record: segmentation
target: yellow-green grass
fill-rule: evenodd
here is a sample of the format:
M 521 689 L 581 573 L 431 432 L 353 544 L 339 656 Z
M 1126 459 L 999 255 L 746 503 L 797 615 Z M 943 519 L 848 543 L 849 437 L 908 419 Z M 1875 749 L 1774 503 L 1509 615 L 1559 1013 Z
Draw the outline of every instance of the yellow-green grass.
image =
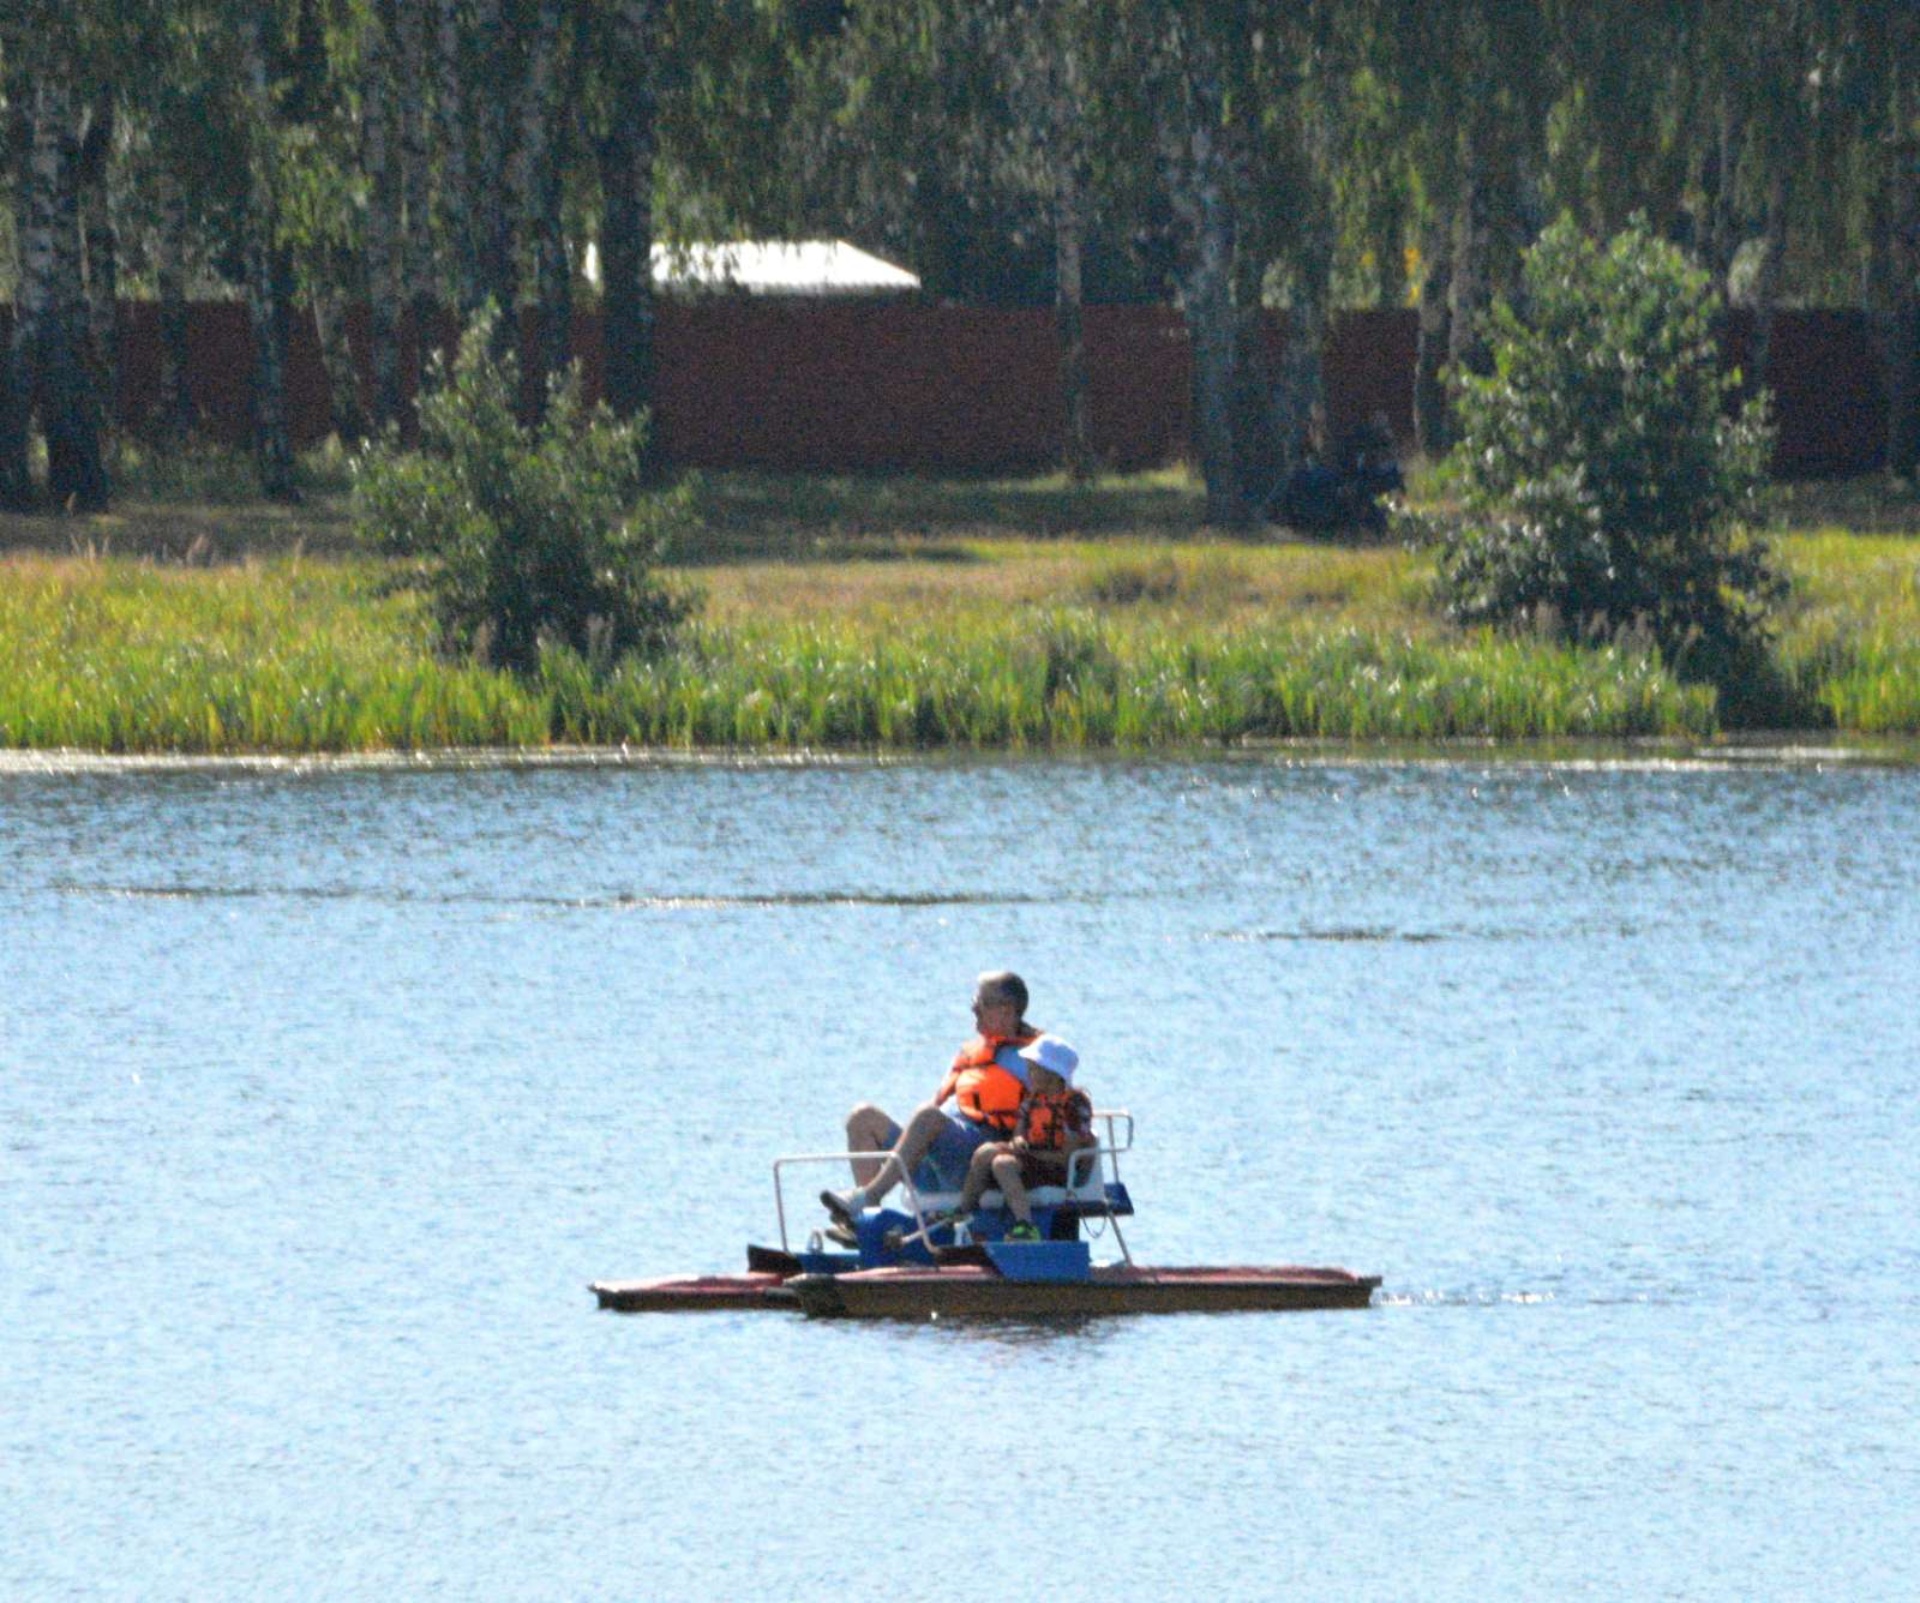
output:
M 491 672 L 433 661 L 415 601 L 381 593 L 376 572 L 364 566 L 282 560 L 221 568 L 162 568 L 121 559 L 16 558 L 0 562 L 0 745 L 124 752 L 340 751 L 542 742 L 549 734 L 536 705 L 511 681 Z
M 386 588 L 387 571 L 373 564 L 286 559 L 217 568 L 162 567 L 123 559 L 13 558 L 0 567 L 0 745 L 124 751 L 313 751 L 587 742 L 675 746 L 1133 748 L 1262 737 L 1427 738 L 1703 734 L 1712 728 L 1711 696 L 1675 683 L 1646 652 L 1448 631 L 1417 603 L 1424 581 L 1416 558 L 1396 552 L 1002 545 L 969 550 L 970 561 L 708 568 L 706 615 L 671 657 L 603 672 L 558 653 L 533 682 L 435 659 L 419 602 Z
M 705 605 L 678 652 L 604 673 L 560 655 L 531 683 L 433 655 L 431 627 L 417 598 L 392 590 L 394 570 L 368 560 L 284 554 L 333 544 L 301 531 L 341 526 L 338 497 L 291 515 L 254 544 L 279 555 L 214 562 L 253 540 L 234 520 L 259 511 L 184 505 L 178 515 L 213 532 L 198 546 L 153 536 L 173 511 L 124 514 L 125 545 L 97 537 L 101 524 L 30 519 L 41 549 L 0 557 L 0 745 L 145 752 L 332 751 L 626 742 L 653 746 L 1134 748 L 1272 736 L 1396 740 L 1712 734 L 1718 726 L 1713 691 L 1680 683 L 1636 641 L 1586 646 L 1449 626 L 1433 603 L 1432 557 L 1390 546 L 1342 547 L 1270 538 L 1217 539 L 1199 528 L 1193 488 L 1175 475 L 1102 482 L 1087 492 L 1052 480 L 963 486 L 736 477 L 707 486 L 708 529 L 687 543 L 667 577 L 700 590 Z M 1920 540 L 1815 527 L 1776 534 L 1776 551 L 1795 588 L 1777 623 L 1775 657 L 1808 726 L 1868 734 L 1920 734 Z
M 1265 738 L 1396 739 L 1706 733 L 1712 724 L 1710 696 L 1676 685 L 1648 658 L 1611 650 L 1587 652 L 1483 635 L 1446 643 L 1287 623 L 1212 633 L 1160 622 L 1123 623 L 1065 610 L 1010 618 L 884 628 L 860 623 L 759 625 L 699 630 L 688 651 L 655 664 L 630 667 L 601 684 L 550 674 L 567 726 L 599 740 L 625 732 L 649 744 L 676 746 L 1143 748 Z
M 1676 684 L 1642 650 L 1573 650 L 1549 642 L 1451 630 L 1429 608 L 1430 561 L 1396 549 L 1345 550 L 1311 546 L 995 540 L 944 544 L 936 561 L 899 551 L 891 562 L 709 568 L 701 575 L 707 604 L 688 653 L 626 674 L 611 688 L 655 739 L 673 743 L 1137 746 L 1256 737 L 1434 738 L 1701 733 L 1711 727 L 1711 696 Z
M 1788 682 L 1839 730 L 1865 734 L 1920 734 L 1920 542 L 1912 538 L 1828 530 L 1780 538 L 1776 549 L 1794 588 L 1777 624 L 1776 657 Z

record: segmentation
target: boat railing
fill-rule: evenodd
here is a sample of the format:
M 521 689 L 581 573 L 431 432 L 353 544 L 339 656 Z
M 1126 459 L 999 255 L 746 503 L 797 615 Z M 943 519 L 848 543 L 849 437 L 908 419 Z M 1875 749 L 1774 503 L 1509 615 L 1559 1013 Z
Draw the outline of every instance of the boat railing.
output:
M 1077 1183 L 1074 1178 L 1076 1167 L 1084 1160 L 1089 1166 L 1097 1164 L 1101 1158 L 1109 1159 L 1110 1176 L 1116 1183 L 1120 1180 L 1118 1160 L 1120 1154 L 1131 1151 L 1134 1139 L 1134 1117 L 1127 1109 L 1094 1109 L 1092 1117 L 1096 1127 L 1105 1126 L 1105 1141 L 1070 1155 L 1068 1163 L 1068 1189 L 1085 1183 L 1089 1176 L 1083 1173 Z
M 784 1178 L 786 1169 L 817 1164 L 878 1161 L 880 1167 L 874 1178 L 879 1180 L 890 1172 L 898 1176 L 898 1182 L 915 1221 L 916 1233 L 924 1238 L 929 1226 L 927 1205 L 895 1153 L 866 1150 L 782 1155 L 773 1161 L 773 1175 L 781 1250 L 791 1252 L 784 1197 Z M 1134 1118 L 1126 1109 L 1094 1109 L 1093 1118 L 1096 1128 L 1104 1126 L 1105 1140 L 1069 1155 L 1066 1189 L 1069 1195 L 1098 1183 L 1104 1189 L 1099 1164 L 1107 1161 L 1109 1177 L 1118 1184 L 1120 1155 L 1131 1150 L 1134 1138 Z

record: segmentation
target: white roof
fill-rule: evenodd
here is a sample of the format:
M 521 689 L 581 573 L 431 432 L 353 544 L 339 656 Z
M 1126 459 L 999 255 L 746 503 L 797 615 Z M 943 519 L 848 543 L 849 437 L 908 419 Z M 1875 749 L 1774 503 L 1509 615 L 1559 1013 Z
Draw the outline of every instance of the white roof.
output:
M 708 242 L 652 246 L 652 278 L 657 289 L 685 292 L 728 291 L 758 295 L 827 295 L 897 293 L 918 290 L 921 282 L 915 275 L 843 241 L 818 240 L 791 242 Z M 598 247 L 588 244 L 584 270 L 589 282 L 599 284 Z

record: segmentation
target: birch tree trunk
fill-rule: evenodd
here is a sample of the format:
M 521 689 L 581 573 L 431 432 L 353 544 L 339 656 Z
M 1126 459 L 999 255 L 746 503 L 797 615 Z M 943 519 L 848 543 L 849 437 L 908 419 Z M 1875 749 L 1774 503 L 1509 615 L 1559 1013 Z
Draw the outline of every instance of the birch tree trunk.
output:
M 410 444 L 418 437 L 415 400 L 421 389 L 423 357 L 434 306 L 430 143 L 432 111 L 426 92 L 429 83 L 428 0 L 398 0 L 397 28 L 392 43 L 404 92 L 395 98 L 399 123 L 401 208 L 404 222 L 400 245 L 403 328 L 399 344 L 399 384 L 404 398 L 400 416 L 403 439 Z
M 1729 298 L 1731 271 L 1743 236 L 1736 189 L 1739 154 L 1739 133 L 1729 94 L 1722 89 L 1715 108 L 1715 138 L 1706 163 L 1707 221 L 1705 256 L 1716 286 L 1723 299 Z
M 48 492 L 56 508 L 85 512 L 104 511 L 109 499 L 96 414 L 90 392 L 83 254 L 78 192 L 80 152 L 73 94 L 65 84 L 48 73 L 39 78 L 32 91 L 26 182 L 20 244 L 21 268 L 14 353 L 19 379 L 39 416 L 48 456 Z
M 116 107 L 111 93 L 97 102 L 81 151 L 78 175 L 85 264 L 86 322 L 90 355 L 88 404 L 94 416 L 103 459 L 111 460 L 118 428 L 119 356 L 118 304 L 119 292 L 119 242 L 110 199 L 110 170 L 116 133 Z
M 444 292 L 463 324 L 482 301 L 476 227 L 477 215 L 469 151 L 472 123 L 468 108 L 468 76 L 462 42 L 466 22 L 462 0 L 437 0 L 434 69 L 436 86 L 435 124 L 440 160 L 438 234 L 445 252 L 441 277 Z
M 1234 420 L 1239 344 L 1232 283 L 1237 234 L 1237 216 L 1231 160 L 1226 146 L 1224 81 L 1216 47 L 1205 36 L 1180 42 L 1175 122 L 1162 133 L 1170 149 L 1168 173 L 1171 204 L 1188 237 L 1187 261 L 1182 277 L 1182 303 L 1191 343 L 1193 439 L 1206 489 L 1205 520 L 1215 527 L 1242 528 L 1252 519 L 1235 448 Z
M 1455 134 L 1456 170 L 1448 290 L 1448 362 L 1457 371 L 1479 369 L 1485 353 L 1482 320 L 1492 297 L 1490 193 L 1496 136 L 1494 125 L 1499 78 L 1492 19 L 1480 8 L 1468 5 L 1460 14 L 1459 49 L 1467 65 L 1459 125 Z
M 1785 171 L 1775 166 L 1769 177 L 1761 259 L 1753 283 L 1753 335 L 1750 354 L 1751 380 L 1755 386 L 1765 386 L 1769 375 L 1779 296 L 1787 244 L 1788 188 Z
M 403 404 L 399 342 L 403 295 L 400 250 L 402 185 L 395 151 L 394 114 L 397 98 L 391 46 L 396 0 L 383 0 L 374 7 L 366 29 L 362 68 L 361 157 L 369 193 L 364 224 L 364 249 L 367 268 L 370 354 L 373 383 L 372 419 L 376 430 L 398 422 Z
M 239 28 L 243 89 L 248 112 L 244 258 L 247 300 L 254 345 L 253 396 L 255 457 L 263 491 L 270 499 L 298 502 L 286 406 L 287 266 L 276 239 L 278 210 L 271 145 L 275 114 L 269 82 L 261 11 L 250 8 Z
M 1233 375 L 1232 428 L 1234 470 L 1250 522 L 1268 515 L 1282 494 L 1293 453 L 1286 447 L 1286 354 L 1276 366 L 1268 333 L 1268 319 L 1259 295 L 1258 274 L 1242 263 L 1243 273 L 1236 290 L 1233 311 L 1235 346 Z
M 1889 97 L 1889 137 L 1884 141 L 1883 178 L 1874 199 L 1864 295 L 1885 401 L 1884 467 L 1892 475 L 1912 479 L 1920 465 L 1920 139 L 1913 134 L 1907 86 L 1897 66 Z
M 195 425 L 195 412 L 187 379 L 190 361 L 188 308 L 185 277 L 188 222 L 186 197 L 176 177 L 163 168 L 157 177 L 159 221 L 156 239 L 155 265 L 160 365 L 156 418 L 162 438 L 175 443 L 190 435 Z
M 1021 0 L 1007 16 L 1008 29 L 994 47 L 1003 59 L 1021 124 L 1037 153 L 1047 192 L 1054 239 L 1059 383 L 1062 397 L 1063 465 L 1074 482 L 1089 480 L 1094 470 L 1088 402 L 1084 328 L 1083 252 L 1086 228 L 1084 157 L 1080 132 L 1085 84 L 1080 62 L 1081 36 L 1089 12 L 1080 0 Z
M 656 147 L 657 88 L 656 59 L 659 44 L 660 0 L 619 0 L 614 15 L 612 89 L 620 114 L 613 116 L 595 151 L 603 200 L 599 243 L 602 284 L 604 399 L 615 415 L 631 419 L 649 408 L 652 399 L 655 317 L 651 258 L 653 238 L 653 181 Z M 650 433 L 649 451 L 658 457 L 657 434 Z
M 574 317 L 572 272 L 565 246 L 564 212 L 565 170 L 561 160 L 550 160 L 542 192 L 542 216 L 537 249 L 545 254 L 541 270 L 541 337 L 540 368 L 548 375 L 564 372 L 573 360 L 572 338 Z M 561 112 L 562 128 L 568 126 L 571 120 Z
M 1920 166 L 1920 142 L 1907 141 L 1900 162 L 1907 171 L 1895 200 L 1895 219 L 1880 248 L 1886 259 L 1885 284 L 1872 317 L 1886 403 L 1885 464 L 1888 472 L 1908 480 L 1920 475 L 1920 195 L 1916 194 L 1915 166 Z
M 1438 460 L 1451 446 L 1450 411 L 1443 373 L 1451 340 L 1451 211 L 1441 211 L 1431 218 L 1422 233 L 1422 278 L 1418 309 L 1418 328 L 1413 390 L 1413 411 L 1417 449 L 1430 460 Z
M 1083 191 L 1076 152 L 1056 150 L 1053 188 L 1056 256 L 1056 302 L 1064 424 L 1064 453 L 1066 470 L 1074 483 L 1092 479 L 1096 467 L 1092 442 L 1085 343 L 1082 251 L 1085 227 Z
M 479 298 L 497 307 L 496 346 L 518 354 L 519 284 L 513 241 L 514 214 L 508 168 L 510 111 L 518 102 L 520 45 L 502 0 L 474 0 L 473 27 L 476 47 L 467 65 L 470 95 L 465 108 L 469 131 L 470 194 L 477 233 L 475 257 Z
M 1334 114 L 1323 105 L 1308 105 L 1295 117 L 1297 146 L 1304 158 L 1286 325 L 1287 333 L 1279 380 L 1269 391 L 1269 430 L 1274 442 L 1276 488 L 1286 486 L 1310 449 L 1328 453 L 1333 445 L 1327 411 L 1324 360 L 1331 319 L 1332 277 L 1337 240 L 1331 185 Z
M 1486 138 L 1471 118 L 1462 135 L 1462 157 L 1450 255 L 1448 361 L 1457 370 L 1476 370 L 1481 366 L 1485 351 L 1482 323 L 1491 295 L 1489 271 L 1491 240 L 1488 211 Z
M 1277 482 L 1283 486 L 1301 462 L 1307 447 L 1324 450 L 1332 444 L 1330 438 L 1315 439 L 1316 426 L 1323 433 L 1327 426 L 1324 355 L 1330 324 L 1331 240 L 1316 240 L 1308 254 L 1308 265 L 1298 274 L 1287 316 L 1287 335 L 1279 384 L 1274 387 L 1273 430 L 1278 450 Z
M 357 443 L 369 439 L 375 431 L 360 396 L 359 374 L 349 335 L 346 300 L 336 279 L 315 284 L 310 300 L 319 354 L 327 379 L 330 417 L 334 431 L 343 443 Z
M 559 306 L 566 269 L 564 242 L 560 235 L 556 152 L 565 12 L 562 0 L 541 0 L 528 50 L 527 69 L 519 106 L 519 133 L 512 170 L 514 208 L 525 247 L 536 322 L 532 361 L 527 366 L 524 394 L 536 414 L 544 410 L 557 347 L 567 332 L 554 326 L 564 314 Z
M 27 512 L 34 508 L 34 495 L 29 462 L 30 397 L 23 372 L 16 358 L 15 342 L 10 338 L 0 346 L 0 511 Z
M 24 361 L 25 341 L 16 301 L 16 316 L 10 336 L 0 348 L 0 510 L 25 512 L 33 509 L 35 498 L 29 462 L 32 399 L 30 378 Z M 17 155 L 10 186 L 15 208 L 15 236 L 23 241 L 27 233 L 29 183 L 26 156 L 31 140 L 31 122 L 24 108 L 17 105 L 8 107 L 0 129 L 6 140 L 0 149 Z
M 1220 527 L 1240 527 L 1250 519 L 1235 452 L 1233 417 L 1238 359 L 1238 332 L 1231 287 L 1236 219 L 1215 129 L 1196 127 L 1192 132 L 1192 163 L 1186 208 L 1193 218 L 1194 253 L 1185 281 L 1183 298 L 1192 347 L 1194 436 L 1206 489 L 1206 523 Z
M 1404 190 L 1397 184 L 1389 184 L 1375 221 L 1373 248 L 1376 264 L 1376 306 L 1381 309 L 1398 309 L 1406 306 L 1409 290 L 1406 257 L 1407 202 Z

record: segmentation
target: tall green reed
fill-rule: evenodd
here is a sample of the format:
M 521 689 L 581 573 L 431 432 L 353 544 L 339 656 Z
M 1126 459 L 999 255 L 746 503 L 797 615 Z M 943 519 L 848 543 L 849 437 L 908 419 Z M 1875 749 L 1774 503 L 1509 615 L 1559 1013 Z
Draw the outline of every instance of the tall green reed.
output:
M 218 570 L 163 569 L 132 562 L 16 560 L 0 564 L 0 745 L 117 751 L 310 752 L 572 743 L 724 748 L 1129 749 L 1273 738 L 1402 739 L 1705 736 L 1717 728 L 1713 691 L 1677 681 L 1651 650 L 1630 640 L 1579 646 L 1512 633 L 1448 631 L 1413 612 L 1343 622 L 1340 613 L 1295 607 L 1211 619 L 1166 607 L 1014 604 L 701 623 L 671 655 L 610 665 L 551 650 L 524 679 L 433 656 L 431 621 L 373 565 L 290 560 Z M 1792 552 L 1807 577 L 1775 649 L 1781 671 L 1821 721 L 1859 732 L 1920 732 L 1920 564 L 1910 543 L 1894 542 L 1862 568 L 1842 550 Z

